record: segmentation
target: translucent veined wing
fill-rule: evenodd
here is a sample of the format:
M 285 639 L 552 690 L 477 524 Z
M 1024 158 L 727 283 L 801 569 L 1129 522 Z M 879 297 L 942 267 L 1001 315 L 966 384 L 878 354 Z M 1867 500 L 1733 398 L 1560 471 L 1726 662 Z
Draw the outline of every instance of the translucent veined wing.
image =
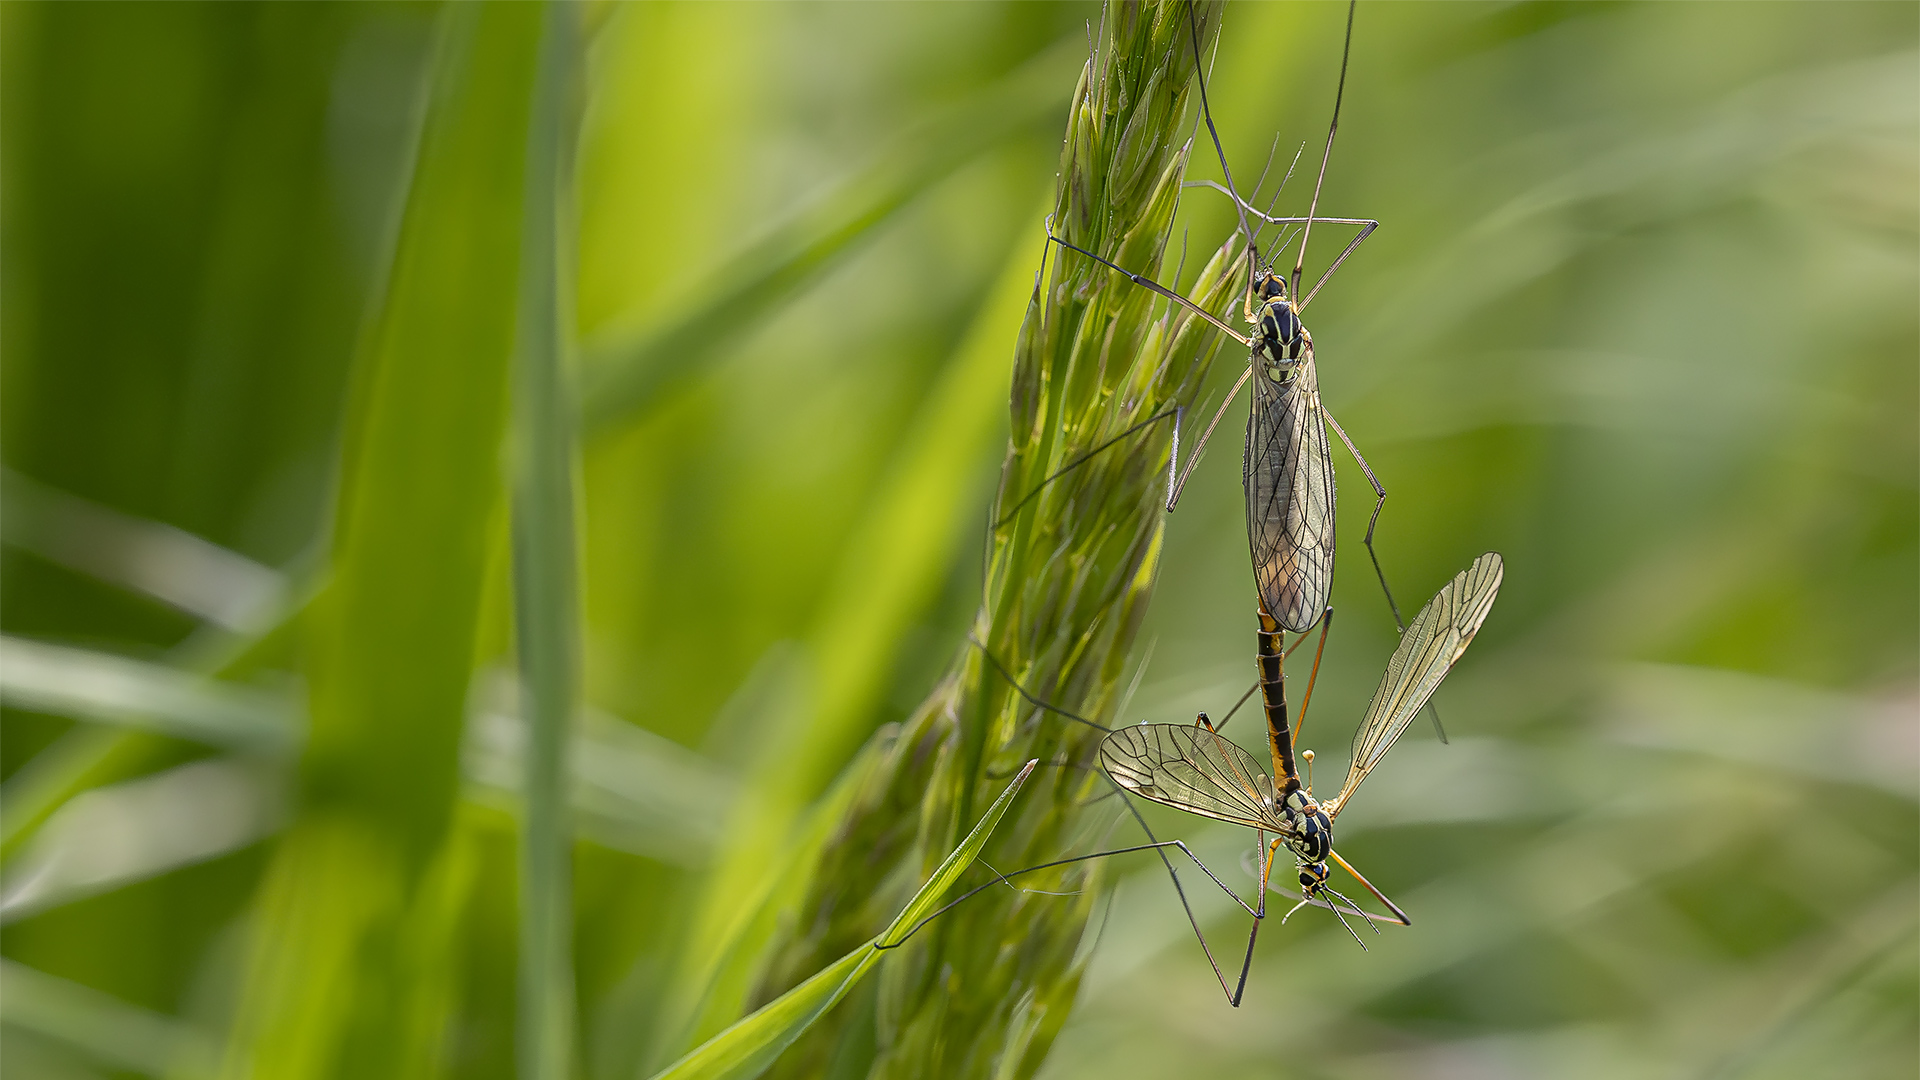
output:
M 1503 576 L 1503 561 L 1497 553 L 1486 553 L 1458 575 L 1428 602 L 1405 632 L 1370 703 L 1367 714 L 1354 739 L 1349 773 L 1339 795 L 1325 804 L 1329 816 L 1335 815 L 1408 725 L 1474 637 L 1491 608 Z
M 1270 831 L 1285 832 L 1271 810 L 1274 791 L 1273 781 L 1250 754 L 1211 730 L 1193 725 L 1159 724 L 1119 728 L 1106 737 L 1100 748 L 1100 759 L 1109 776 L 1124 789 L 1148 799 L 1206 817 Z
M 1333 577 L 1335 489 L 1326 430 L 1317 389 L 1317 374 L 1309 352 L 1291 385 L 1276 384 L 1255 357 L 1254 389 L 1243 468 L 1248 536 L 1259 596 L 1283 629 L 1300 633 L 1312 627 L 1326 607 Z

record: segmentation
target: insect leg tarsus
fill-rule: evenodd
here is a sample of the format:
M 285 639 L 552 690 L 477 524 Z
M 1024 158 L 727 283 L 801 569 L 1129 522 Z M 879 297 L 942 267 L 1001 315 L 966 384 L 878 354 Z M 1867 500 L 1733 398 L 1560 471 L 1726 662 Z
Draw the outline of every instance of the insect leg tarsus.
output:
M 1252 366 L 1245 368 L 1212 418 L 1195 447 L 1190 451 L 1186 468 L 1180 472 L 1177 481 L 1171 485 L 1165 509 L 1169 514 L 1173 511 L 1190 475 L 1224 415 L 1252 374 Z
M 1309 290 L 1296 306 L 1296 310 L 1303 311 L 1336 271 L 1381 224 L 1378 220 L 1327 216 L 1300 217 L 1296 216 L 1275 216 L 1239 201 L 1239 210 L 1256 216 L 1265 224 L 1294 224 L 1309 225 L 1313 223 L 1353 225 L 1361 226 L 1360 230 L 1317 280 L 1313 288 Z M 1211 180 L 1188 181 L 1184 186 L 1205 187 L 1237 199 L 1230 190 Z
M 1110 734 L 1113 729 L 1092 720 L 1050 704 L 1027 691 L 983 642 L 970 632 L 967 640 L 977 648 L 994 668 L 1024 700 L 1037 707 Z
M 988 868 L 994 875 L 993 879 L 962 894 L 917 922 L 895 941 L 874 943 L 877 950 L 890 950 L 903 945 L 930 922 L 980 893 L 1004 884 L 1013 888 L 1012 879 L 1042 870 L 1117 855 L 1154 850 L 1165 860 L 1165 849 L 1178 848 L 1220 888 L 1255 919 L 1256 934 L 1259 920 L 1263 917 L 1264 897 L 1259 908 L 1250 906 L 1227 886 L 1179 839 L 1119 848 L 1056 860 L 1006 873 Z M 1234 1005 L 1238 1005 L 1239 993 L 1229 990 L 1224 974 L 1214 957 L 1175 873 L 1174 883 L 1184 909 L 1223 990 Z M 1239 988 L 1244 991 L 1246 968 L 1250 963 L 1250 958 L 1243 966 Z M 1169 873 L 1173 872 L 1169 861 Z
M 1317 674 L 1324 651 L 1324 647 L 1334 612 L 1333 606 L 1329 605 L 1324 611 L 1320 620 L 1321 626 L 1318 643 L 1309 675 L 1307 687 L 1292 727 L 1293 746 L 1298 747 L 1299 737 L 1317 680 Z M 1300 641 L 1306 640 L 1304 634 Z M 1298 648 L 1298 641 L 1294 647 Z
M 1329 851 L 1329 857 L 1364 887 L 1380 902 L 1392 912 L 1399 925 L 1411 926 L 1410 917 L 1383 893 L 1335 852 Z
M 1249 688 L 1222 719 L 1216 724 L 1210 723 L 1210 729 L 1217 733 L 1226 726 L 1226 725 L 1239 710 L 1259 689 L 1261 684 L 1257 677 Z
M 1049 485 L 1122 440 L 1158 422 L 1171 418 L 1177 421 L 1184 407 L 1176 406 L 1170 409 L 1165 409 L 1131 426 L 1091 449 L 1081 454 L 1045 478 L 994 522 L 994 529 L 1002 527 L 1010 521 L 1034 498 Z M 1175 438 L 1177 443 L 1177 425 Z
M 1362 229 L 1320 277 L 1313 288 L 1300 301 L 1297 309 L 1304 311 L 1314 297 L 1343 263 L 1380 225 L 1378 221 L 1370 219 L 1346 219 L 1318 218 L 1323 222 L 1364 225 Z M 1310 229 L 1311 220 L 1307 224 Z
M 1235 330 L 1228 324 L 1189 299 L 1149 278 L 1125 269 L 1105 258 L 1053 235 L 1049 231 L 1048 238 L 1054 243 L 1088 257 L 1127 277 L 1130 281 L 1182 306 L 1247 347 L 1252 348 L 1252 339 Z

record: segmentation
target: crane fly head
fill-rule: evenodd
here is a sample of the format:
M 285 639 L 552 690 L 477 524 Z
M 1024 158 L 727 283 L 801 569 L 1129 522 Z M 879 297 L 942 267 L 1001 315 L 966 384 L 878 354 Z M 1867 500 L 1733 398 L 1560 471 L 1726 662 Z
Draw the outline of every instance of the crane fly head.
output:
M 1302 895 L 1310 898 L 1317 894 L 1326 884 L 1329 874 L 1327 863 L 1323 861 L 1300 863 L 1298 876 Z
M 1285 274 L 1266 268 L 1258 273 L 1255 284 L 1256 297 L 1263 303 L 1276 298 L 1285 299 L 1288 294 L 1288 280 Z

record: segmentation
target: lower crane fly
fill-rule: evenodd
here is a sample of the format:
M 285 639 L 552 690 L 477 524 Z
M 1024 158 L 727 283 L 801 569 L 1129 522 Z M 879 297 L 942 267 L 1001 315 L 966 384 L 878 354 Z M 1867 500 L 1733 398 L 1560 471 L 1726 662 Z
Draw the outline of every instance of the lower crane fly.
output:
M 1142 851 L 1178 848 L 1253 919 L 1238 981 L 1231 988 L 1174 876 L 1191 924 L 1231 1006 L 1239 1007 L 1270 890 L 1276 857 L 1283 846 L 1294 858 L 1299 900 L 1281 921 L 1308 905 L 1328 908 L 1360 942 L 1347 917 L 1410 926 L 1410 918 L 1333 849 L 1333 822 L 1468 647 L 1490 611 L 1503 578 L 1502 558 L 1488 552 L 1451 580 L 1422 608 L 1401 638 L 1353 740 L 1350 768 L 1337 794 L 1321 802 L 1299 775 L 1298 761 L 1312 762 L 1312 751 L 1296 751 L 1300 725 L 1290 724 L 1284 684 L 1280 626 L 1263 608 L 1258 635 L 1258 663 L 1273 771 L 1269 773 L 1253 756 L 1221 735 L 1203 712 L 1193 724 L 1147 724 L 1111 730 L 1098 750 L 1102 768 L 1118 790 L 1204 817 L 1254 829 L 1260 843 L 1259 894 L 1253 905 L 1238 896 L 1180 840 L 1158 841 L 1062 859 L 1003 874 L 953 900 L 882 949 L 896 947 L 932 919 L 978 893 L 1030 873 L 1102 857 Z M 1330 862 L 1344 870 L 1392 914 L 1371 914 L 1332 886 Z M 1020 690 L 1030 701 L 1084 723 L 1094 723 L 1043 704 Z M 1311 694 L 1311 684 L 1301 710 L 1302 723 Z

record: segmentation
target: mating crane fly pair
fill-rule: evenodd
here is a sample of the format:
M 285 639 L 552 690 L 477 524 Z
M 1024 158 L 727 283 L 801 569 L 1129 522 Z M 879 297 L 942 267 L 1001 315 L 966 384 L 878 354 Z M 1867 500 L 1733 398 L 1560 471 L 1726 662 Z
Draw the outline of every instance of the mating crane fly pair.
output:
M 1243 465 L 1247 531 L 1259 597 L 1257 652 L 1272 771 L 1225 737 L 1203 712 L 1193 724 L 1146 724 L 1113 730 L 1040 701 L 1000 669 L 1019 694 L 1042 708 L 1108 731 L 1098 750 L 1101 766 L 1115 789 L 1204 817 L 1253 829 L 1260 840 L 1259 897 L 1249 905 L 1178 839 L 1142 844 L 1061 859 L 1005 874 L 957 898 L 907 933 L 975 894 L 1026 874 L 1117 854 L 1153 850 L 1160 856 L 1227 999 L 1236 1008 L 1242 999 L 1269 890 L 1289 892 L 1274 884 L 1274 862 L 1284 848 L 1293 858 L 1298 901 L 1282 920 L 1308 904 L 1328 909 L 1365 948 L 1351 921 L 1410 925 L 1409 917 L 1333 849 L 1333 822 L 1460 658 L 1489 613 L 1504 574 L 1499 554 L 1485 553 L 1440 590 L 1407 625 L 1403 622 L 1372 544 L 1386 492 L 1351 440 L 1320 404 L 1312 341 L 1299 316 L 1340 266 L 1379 225 L 1372 219 L 1317 217 L 1318 201 L 1337 127 L 1352 38 L 1354 7 L 1350 2 L 1334 113 L 1307 216 L 1278 218 L 1256 210 L 1238 195 L 1211 113 L 1203 72 L 1198 73 L 1201 108 L 1246 244 L 1248 279 L 1242 314 L 1253 330 L 1246 334 L 1166 286 L 1049 233 L 1049 242 L 1088 257 L 1183 308 L 1249 348 L 1249 363 L 1181 471 L 1178 452 L 1180 413 L 1176 411 L 1167 508 L 1171 512 L 1206 441 L 1246 382 L 1254 382 Z M 1313 752 L 1295 749 L 1320 662 L 1317 653 L 1297 722 L 1290 721 L 1283 674 L 1285 631 L 1304 635 L 1318 624 L 1322 650 L 1330 620 L 1336 495 L 1326 427 L 1331 425 L 1366 476 L 1376 496 L 1364 541 L 1401 638 L 1353 739 L 1350 768 L 1337 794 L 1319 801 L 1298 768 Z M 1176 847 L 1253 919 L 1237 984 L 1230 987 L 1181 888 L 1167 850 Z M 1314 223 L 1359 226 L 1359 232 L 1303 297 L 1300 290 L 1307 243 Z M 1299 253 L 1290 276 L 1262 263 L 1249 213 L 1268 223 L 1300 226 Z M 1334 887 L 1329 862 L 1342 869 L 1392 914 L 1372 914 Z M 1198 18 L 1187 4 L 1196 65 L 1203 68 Z
M 1108 730 L 1099 750 L 1102 768 L 1116 788 L 1196 815 L 1254 829 L 1261 843 L 1258 898 L 1249 905 L 1180 840 L 1158 841 L 1061 859 L 1002 874 L 953 900 L 881 948 L 894 948 L 930 921 L 978 893 L 1031 873 L 1113 855 L 1154 850 L 1166 861 L 1165 849 L 1177 848 L 1253 919 L 1237 984 L 1230 987 L 1167 860 L 1166 864 L 1189 920 L 1230 1004 L 1237 1007 L 1242 999 L 1260 926 L 1266 915 L 1266 894 L 1273 885 L 1273 862 L 1281 846 L 1294 856 L 1299 900 L 1282 920 L 1308 904 L 1330 910 L 1353 933 L 1349 915 L 1372 927 L 1381 922 L 1411 925 L 1407 915 L 1333 850 L 1333 822 L 1463 654 L 1490 611 L 1504 574 L 1500 555 L 1487 552 L 1454 578 L 1422 608 L 1399 642 L 1354 737 L 1348 773 L 1337 794 L 1319 802 L 1299 774 L 1298 761 L 1312 761 L 1312 751 L 1295 752 L 1300 725 L 1290 723 L 1283 676 L 1279 624 L 1264 612 L 1258 636 L 1260 679 L 1273 769 L 1270 774 L 1253 756 L 1220 734 L 1203 712 L 1193 724 L 1147 724 Z M 1368 912 L 1331 886 L 1329 861 L 1342 868 L 1392 913 L 1384 917 Z M 1031 695 L 1007 676 L 1018 693 L 1040 707 L 1098 728 L 1095 722 L 1057 708 Z

